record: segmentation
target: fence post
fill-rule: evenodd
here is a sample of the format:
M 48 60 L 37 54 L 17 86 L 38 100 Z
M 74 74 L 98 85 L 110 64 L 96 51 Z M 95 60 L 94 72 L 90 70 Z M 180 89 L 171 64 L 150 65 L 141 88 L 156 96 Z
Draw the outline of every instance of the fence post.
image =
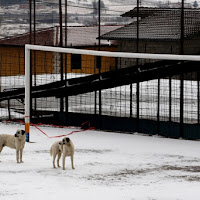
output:
M 59 46 L 62 47 L 63 47 L 63 34 L 62 19 L 62 0 L 59 0 L 59 17 L 60 33 L 60 42 Z M 61 81 L 63 81 L 63 53 L 60 53 L 60 69 Z M 60 112 L 63 113 L 64 109 L 64 101 L 63 97 L 60 97 Z
M 169 122 L 173 121 L 172 120 L 172 78 L 170 75 L 169 80 Z
M 136 129 L 138 133 L 139 131 L 139 114 L 140 114 L 139 109 L 139 105 L 140 99 L 139 101 L 140 91 L 140 87 L 139 74 L 140 76 L 139 72 L 139 68 L 138 68 L 137 73 L 137 116 Z M 136 48 L 136 52 L 139 53 L 139 0 L 137 0 L 137 33 Z M 136 60 L 137 66 L 138 67 L 139 61 L 138 57 Z
M 101 57 L 99 56 L 97 56 L 97 66 L 99 70 L 99 127 L 101 130 L 102 126 L 102 101 L 101 86 Z
M 132 100 L 133 102 L 132 96 L 133 90 L 133 86 L 134 85 L 130 84 L 130 118 L 132 118 Z
M 180 85 L 180 137 L 183 138 L 184 136 L 184 114 L 183 110 L 184 112 L 184 75 L 183 73 L 179 76 L 181 76 Z
M 8 112 L 9 120 L 11 120 L 10 107 L 10 100 L 8 98 Z
M 181 81 L 180 90 L 180 137 L 184 138 L 184 115 L 183 117 L 184 113 L 184 75 L 183 72 L 180 76 L 180 83 Z M 180 54 L 183 55 L 184 55 L 184 0 L 182 0 L 181 13 L 181 30 L 180 47 Z
M 137 80 L 138 78 L 137 83 L 137 87 L 136 91 L 137 95 L 137 117 L 136 128 L 137 132 L 139 132 L 139 128 L 140 128 L 139 124 L 140 110 L 139 111 L 140 107 L 140 104 L 139 106 L 140 102 L 140 89 L 139 74 L 139 70 L 137 73 Z
M 197 96 L 197 100 L 198 114 L 197 112 L 198 116 L 197 119 L 198 117 L 198 125 L 200 122 L 200 71 L 198 71 L 197 74 L 197 87 L 198 91 Z
M 157 98 L 158 96 L 157 103 L 157 133 L 159 136 L 160 132 L 160 79 L 158 79 L 158 94 Z
M 101 51 L 101 0 L 99 0 L 98 5 L 98 51 Z M 99 89 L 99 127 L 101 130 L 102 126 L 102 95 L 100 87 Z M 99 56 L 97 56 L 97 65 L 99 69 L 99 87 L 101 84 L 101 57 Z

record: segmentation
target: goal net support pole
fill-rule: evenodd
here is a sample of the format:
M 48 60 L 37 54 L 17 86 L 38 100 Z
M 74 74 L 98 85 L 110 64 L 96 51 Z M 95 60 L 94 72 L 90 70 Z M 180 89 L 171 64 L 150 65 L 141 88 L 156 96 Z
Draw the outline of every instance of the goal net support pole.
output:
M 24 119 L 25 123 L 25 128 L 26 138 L 26 142 L 29 142 L 30 138 L 29 140 L 30 126 L 30 85 L 31 87 L 30 78 L 31 73 L 30 66 L 31 68 L 30 61 L 31 59 L 30 58 L 31 54 L 30 56 L 30 49 L 26 47 L 25 48 L 25 117 L 24 115 L 25 121 Z
M 165 54 L 158 54 L 138 53 L 114 52 L 104 51 L 87 50 L 79 49 L 67 48 L 57 47 L 43 46 L 26 44 L 25 47 L 25 123 L 26 141 L 29 142 L 30 124 L 30 107 L 31 109 L 30 100 L 30 90 L 31 84 L 30 80 L 31 74 L 30 66 L 31 68 L 30 61 L 31 53 L 30 55 L 31 50 L 46 51 L 50 52 L 67 53 L 76 54 L 91 55 L 95 56 L 114 57 L 126 58 L 145 59 L 150 59 L 165 60 L 194 61 L 200 61 L 200 56 L 196 55 L 185 55 Z

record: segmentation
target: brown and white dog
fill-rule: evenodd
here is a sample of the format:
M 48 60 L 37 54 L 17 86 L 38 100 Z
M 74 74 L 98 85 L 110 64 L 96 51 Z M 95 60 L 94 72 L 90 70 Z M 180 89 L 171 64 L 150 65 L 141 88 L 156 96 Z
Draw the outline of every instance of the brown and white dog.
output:
M 74 167 L 74 145 L 70 138 L 66 137 L 64 139 L 63 137 L 62 144 L 62 152 L 63 170 L 67 169 L 65 167 L 65 158 L 68 156 L 72 157 L 71 158 L 71 165 L 72 169 L 76 169 Z
M 50 151 L 50 155 L 53 156 L 53 167 L 56 168 L 55 163 L 56 155 L 57 157 L 57 166 L 60 167 L 59 165 L 59 161 L 62 153 L 62 141 L 57 141 L 59 142 L 56 142 L 51 146 Z
M 16 157 L 17 163 L 23 163 L 22 159 L 23 151 L 25 144 L 26 135 L 24 130 L 17 130 L 17 131 L 14 136 L 12 135 L 4 134 L 0 134 L 0 154 L 2 150 L 5 146 L 12 148 L 12 149 L 16 149 Z

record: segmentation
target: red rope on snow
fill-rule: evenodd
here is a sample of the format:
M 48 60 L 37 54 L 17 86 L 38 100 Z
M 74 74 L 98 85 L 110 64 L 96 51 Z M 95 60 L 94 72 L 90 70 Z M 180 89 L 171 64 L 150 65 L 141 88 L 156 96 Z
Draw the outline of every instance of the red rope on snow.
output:
M 63 135 L 53 136 L 49 136 L 42 130 L 36 125 L 32 123 L 29 124 L 31 125 L 37 129 L 42 133 L 49 138 L 55 138 L 64 137 L 70 135 L 72 135 L 74 133 L 83 132 L 89 130 L 94 130 L 95 128 L 96 127 L 92 127 L 91 128 L 90 123 L 91 122 L 87 121 L 83 123 L 82 122 L 81 127 L 83 127 L 87 124 L 88 124 L 88 128 L 85 129 L 85 128 L 82 130 L 73 131 L 67 134 Z M 16 119 L 14 120 L 10 120 L 6 121 L 6 123 L 12 121 L 17 121 L 21 123 L 26 124 L 21 120 Z M 62 128 L 68 128 L 70 127 L 64 126 L 50 125 L 52 126 Z M 41 123 L 37 124 L 40 125 L 44 125 Z

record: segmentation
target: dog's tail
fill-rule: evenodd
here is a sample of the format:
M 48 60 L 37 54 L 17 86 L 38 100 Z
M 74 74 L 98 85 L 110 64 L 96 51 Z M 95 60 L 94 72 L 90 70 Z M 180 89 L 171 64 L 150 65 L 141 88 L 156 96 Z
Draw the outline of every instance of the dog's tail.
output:
M 53 148 L 51 146 L 50 153 L 51 157 L 53 154 Z

